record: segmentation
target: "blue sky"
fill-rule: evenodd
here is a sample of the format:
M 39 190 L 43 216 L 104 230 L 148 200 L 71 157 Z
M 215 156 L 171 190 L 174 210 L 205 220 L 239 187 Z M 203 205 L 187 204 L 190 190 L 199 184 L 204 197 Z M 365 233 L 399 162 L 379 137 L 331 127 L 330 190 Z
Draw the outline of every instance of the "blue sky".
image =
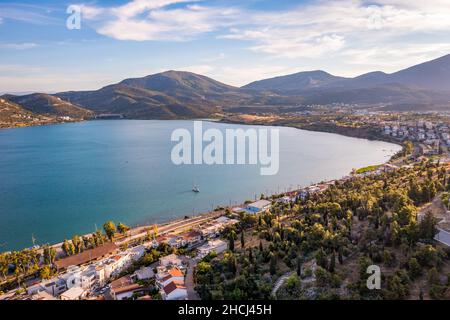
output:
M 2 1 L 0 3 L 0 92 L 44 91 L 51 92 L 70 90 L 96 89 L 129 77 L 138 77 L 171 69 L 197 72 L 238 87 L 254 80 L 302 71 L 322 69 L 337 75 L 352 76 L 375 70 L 391 72 L 450 53 L 450 2 L 446 0 L 342 0 L 336 1 L 314 0 L 196 0 L 154 0 L 62 1 L 52 0 L 30 1 Z M 81 10 L 81 30 L 68 30 L 66 26 L 68 5 L 77 5 Z

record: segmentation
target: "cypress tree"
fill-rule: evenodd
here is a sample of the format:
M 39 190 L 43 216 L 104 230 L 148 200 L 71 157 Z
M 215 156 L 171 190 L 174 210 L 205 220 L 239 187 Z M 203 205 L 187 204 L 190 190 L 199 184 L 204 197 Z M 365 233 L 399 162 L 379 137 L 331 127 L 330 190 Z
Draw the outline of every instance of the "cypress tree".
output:
M 229 249 L 230 251 L 234 252 L 234 237 L 231 235 L 229 238 Z

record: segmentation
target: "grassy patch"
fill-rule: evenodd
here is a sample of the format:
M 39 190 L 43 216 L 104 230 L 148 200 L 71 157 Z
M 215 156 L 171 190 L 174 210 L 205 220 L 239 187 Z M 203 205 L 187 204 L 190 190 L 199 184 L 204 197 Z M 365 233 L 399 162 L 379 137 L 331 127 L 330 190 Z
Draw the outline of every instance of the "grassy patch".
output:
M 362 174 L 368 172 L 374 171 L 381 167 L 381 165 L 371 165 L 373 166 L 369 166 L 361 168 L 355 171 L 356 174 Z

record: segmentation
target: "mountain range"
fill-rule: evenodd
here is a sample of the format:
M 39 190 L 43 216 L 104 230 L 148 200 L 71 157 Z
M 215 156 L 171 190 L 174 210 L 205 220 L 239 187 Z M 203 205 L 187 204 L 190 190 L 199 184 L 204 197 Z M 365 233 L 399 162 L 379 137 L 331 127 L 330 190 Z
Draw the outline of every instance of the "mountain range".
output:
M 92 91 L 72 91 L 53 94 L 38 93 L 23 95 L 2 95 L 2 100 L 9 101 L 29 112 L 40 115 L 68 116 L 78 119 L 92 118 L 95 114 L 122 114 L 125 118 L 138 119 L 184 119 L 208 117 L 226 108 L 240 106 L 296 106 L 305 104 L 354 103 L 369 105 L 385 104 L 392 107 L 401 106 L 402 110 L 415 110 L 421 106 L 427 109 L 434 108 L 448 108 L 450 100 L 450 54 L 446 56 L 390 74 L 379 72 L 372 72 L 353 78 L 335 76 L 323 71 L 309 71 L 254 82 L 239 88 L 222 83 L 202 75 L 180 71 L 169 71 L 140 78 L 129 79 Z

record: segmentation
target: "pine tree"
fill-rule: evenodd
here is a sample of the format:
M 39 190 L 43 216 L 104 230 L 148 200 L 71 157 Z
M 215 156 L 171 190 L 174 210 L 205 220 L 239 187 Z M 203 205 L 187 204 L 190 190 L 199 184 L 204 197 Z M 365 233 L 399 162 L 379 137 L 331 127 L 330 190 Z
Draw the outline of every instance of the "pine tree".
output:
M 253 255 L 253 250 L 251 247 L 249 250 L 249 262 L 251 263 L 255 262 L 252 260 L 254 260 Z
M 241 247 L 244 248 L 245 248 L 245 238 L 244 231 L 242 231 L 241 236 L 241 240 L 240 238 L 241 243 Z
M 270 264 L 270 274 L 272 275 L 276 274 L 277 268 L 277 259 L 275 255 L 271 253 Z
M 234 237 L 231 235 L 230 234 L 229 241 L 229 250 L 233 252 L 234 252 Z
M 300 278 L 302 274 L 301 269 L 302 271 L 302 259 L 301 257 L 297 257 L 297 274 Z
M 341 247 L 338 249 L 338 260 L 341 265 L 343 264 L 343 254 L 342 250 L 343 251 Z
M 335 271 L 336 258 L 335 257 L 335 252 L 333 252 L 330 259 L 328 271 L 332 273 Z

